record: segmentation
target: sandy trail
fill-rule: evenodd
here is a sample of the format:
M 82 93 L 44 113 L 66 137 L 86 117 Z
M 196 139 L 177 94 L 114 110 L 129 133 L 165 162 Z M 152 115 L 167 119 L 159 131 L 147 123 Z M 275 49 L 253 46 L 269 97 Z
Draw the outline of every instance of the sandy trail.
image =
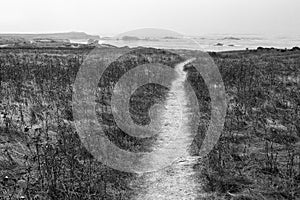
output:
M 137 196 L 133 199 L 140 200 L 183 200 L 187 199 L 191 200 L 197 198 L 198 192 L 197 192 L 201 186 L 197 183 L 195 173 L 192 167 L 193 167 L 197 160 L 197 157 L 190 156 L 188 150 L 193 138 L 192 139 L 189 123 L 190 116 L 192 113 L 188 106 L 188 100 L 185 92 L 184 83 L 186 79 L 186 72 L 183 71 L 183 66 L 192 61 L 193 60 L 188 60 L 179 64 L 174 68 L 177 73 L 177 78 L 172 83 L 169 93 L 165 102 L 165 109 L 162 113 L 161 118 L 161 123 L 162 127 L 160 131 L 159 137 L 154 147 L 155 154 L 151 157 L 151 163 L 158 163 L 163 162 L 162 159 L 168 159 L 168 156 L 173 157 L 174 153 L 181 156 L 174 162 L 170 166 L 155 172 L 147 173 L 143 175 L 132 184 L 137 186 Z

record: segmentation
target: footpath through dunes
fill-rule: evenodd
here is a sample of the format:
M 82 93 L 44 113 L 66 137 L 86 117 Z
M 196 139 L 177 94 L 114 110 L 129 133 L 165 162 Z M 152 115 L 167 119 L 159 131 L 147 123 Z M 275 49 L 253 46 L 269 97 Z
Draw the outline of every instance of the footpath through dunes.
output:
M 157 141 L 153 146 L 153 150 L 155 153 L 148 162 L 154 164 L 158 164 L 165 161 L 163 159 L 170 159 L 170 166 L 167 167 L 158 171 L 146 173 L 142 175 L 131 183 L 131 185 L 136 192 L 135 199 L 138 200 L 173 200 L 196 199 L 201 191 L 201 184 L 196 181 L 197 176 L 194 171 L 193 168 L 197 161 L 198 157 L 192 157 L 189 153 L 189 148 L 193 139 L 190 128 L 190 115 L 192 114 L 192 110 L 188 107 L 188 100 L 184 85 L 186 78 L 186 72 L 183 71 L 183 66 L 192 61 L 191 59 L 176 65 L 175 70 L 177 73 L 177 77 L 172 83 L 171 87 L 164 105 L 165 108 L 160 117 L 161 127 Z M 174 154 L 181 155 L 175 162 L 171 163 L 171 158 L 174 158 Z

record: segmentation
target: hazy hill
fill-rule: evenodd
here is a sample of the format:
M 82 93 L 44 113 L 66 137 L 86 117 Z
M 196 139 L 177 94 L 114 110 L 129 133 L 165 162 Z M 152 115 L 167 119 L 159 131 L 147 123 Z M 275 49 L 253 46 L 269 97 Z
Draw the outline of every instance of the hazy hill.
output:
M 160 29 L 150 28 L 143 28 L 145 29 L 141 29 L 125 32 L 120 34 L 115 37 L 117 38 L 121 38 L 125 36 L 130 37 L 136 37 L 141 39 L 150 38 L 163 38 L 167 37 L 178 38 L 182 37 L 180 34 L 169 30 Z
M 97 35 L 90 35 L 84 32 L 66 32 L 64 33 L 51 33 L 33 34 L 24 34 L 20 33 L 16 34 L 0 34 L 0 38 L 22 38 L 30 40 L 30 39 L 34 39 L 39 38 L 39 39 L 43 38 L 52 39 L 99 39 L 101 38 Z

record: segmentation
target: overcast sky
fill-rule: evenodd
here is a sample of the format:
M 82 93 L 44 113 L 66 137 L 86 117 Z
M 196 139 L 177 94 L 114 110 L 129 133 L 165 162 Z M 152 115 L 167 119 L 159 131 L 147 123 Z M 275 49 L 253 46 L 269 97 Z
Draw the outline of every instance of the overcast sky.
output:
M 223 34 L 259 34 L 272 35 L 280 34 L 288 36 L 292 35 L 300 36 L 300 0 L 46 0 L 0 0 L 0 33 L 25 32 L 31 33 L 38 32 L 52 32 L 83 31 L 91 34 L 108 35 L 116 34 L 138 28 L 161 28 L 173 30 L 188 35 Z

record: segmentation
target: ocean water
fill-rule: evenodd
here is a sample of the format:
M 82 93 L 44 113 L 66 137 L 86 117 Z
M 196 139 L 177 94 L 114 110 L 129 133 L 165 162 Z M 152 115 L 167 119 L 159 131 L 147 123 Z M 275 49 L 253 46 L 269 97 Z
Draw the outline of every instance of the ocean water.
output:
M 108 40 L 100 40 L 99 43 L 102 44 L 109 44 L 120 47 L 124 46 L 135 47 L 139 46 L 160 48 L 171 49 L 187 49 L 207 51 L 227 51 L 236 50 L 255 49 L 258 47 L 264 47 L 268 48 L 272 47 L 277 48 L 291 48 L 296 46 L 300 46 L 300 36 L 272 36 L 250 35 L 210 35 L 206 36 L 192 36 L 180 38 L 172 39 L 162 39 L 144 40 L 140 40 L 128 41 L 112 39 Z

